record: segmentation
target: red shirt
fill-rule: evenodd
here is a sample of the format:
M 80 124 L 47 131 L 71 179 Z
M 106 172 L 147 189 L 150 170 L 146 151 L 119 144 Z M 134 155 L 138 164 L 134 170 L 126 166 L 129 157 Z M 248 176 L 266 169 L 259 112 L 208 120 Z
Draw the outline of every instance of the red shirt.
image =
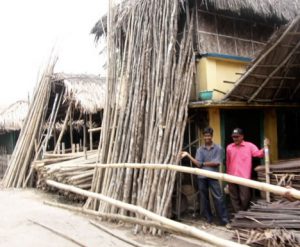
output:
M 249 179 L 251 178 L 252 166 L 252 157 L 258 157 L 262 158 L 264 154 L 264 153 L 263 149 L 259 150 L 254 144 L 250 142 L 242 141 L 241 144 L 237 145 L 234 143 L 228 145 L 226 151 L 226 160 L 227 174 Z

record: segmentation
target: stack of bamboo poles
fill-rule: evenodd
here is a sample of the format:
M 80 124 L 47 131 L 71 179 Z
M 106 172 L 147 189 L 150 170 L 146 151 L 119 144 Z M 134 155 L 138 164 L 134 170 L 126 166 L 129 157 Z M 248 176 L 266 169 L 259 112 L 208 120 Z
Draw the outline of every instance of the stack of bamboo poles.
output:
M 116 163 L 127 162 L 150 163 L 176 163 L 178 154 L 182 145 L 187 116 L 187 110 L 194 68 L 192 40 L 192 20 L 188 20 L 181 30 L 178 26 L 180 11 L 180 1 L 162 0 L 155 1 L 136 1 L 127 11 L 124 25 L 119 26 L 121 15 L 111 8 L 108 17 L 108 88 L 99 148 L 99 163 Z M 175 178 L 175 172 L 163 170 L 151 170 L 122 168 L 120 169 L 96 169 L 93 180 L 92 191 L 98 192 L 111 198 L 142 207 L 163 216 L 168 214 Z M 99 202 L 90 198 L 85 205 L 104 213 L 116 213 L 127 214 L 126 210 L 121 210 L 104 202 Z M 188 8 L 185 15 L 189 16 Z M 138 213 L 132 215 L 138 217 Z
M 254 229 L 250 230 L 246 229 L 239 229 L 241 230 L 235 232 L 235 234 L 234 239 L 235 239 L 250 246 L 261 246 L 284 247 L 296 247 L 300 245 L 300 237 L 299 232 L 297 233 L 283 229 L 269 229 L 265 230 L 259 229 L 254 230 Z
M 34 155 L 36 154 L 38 144 L 41 142 L 41 138 L 46 116 L 51 89 L 50 76 L 53 72 L 54 67 L 57 59 L 55 58 L 51 58 L 38 84 L 34 94 L 33 100 L 30 105 L 28 114 L 21 130 L 21 132 L 14 150 L 3 180 L 4 187 L 20 187 L 25 185 L 29 178 L 30 164 Z
M 238 228 L 259 228 L 270 229 L 275 228 L 296 229 L 300 230 L 300 201 L 291 202 L 279 200 L 271 203 L 267 203 L 263 201 L 251 206 L 248 211 L 241 211 L 234 215 L 234 219 L 232 221 L 232 227 Z
M 271 184 L 274 184 L 282 186 L 290 186 L 294 188 L 299 190 L 300 188 L 300 160 L 298 159 L 296 160 L 286 161 L 276 164 L 270 165 L 269 170 L 270 168 L 270 174 L 269 172 L 270 180 Z M 265 180 L 265 170 L 264 166 L 259 166 L 254 169 L 257 171 L 258 176 L 258 180 L 264 182 Z M 273 197 L 274 199 L 274 194 Z
M 95 163 L 97 156 L 95 150 L 84 153 L 80 153 L 58 154 L 46 154 L 46 159 L 37 160 L 33 162 L 33 167 L 37 172 L 37 187 L 47 191 L 52 189 L 45 183 L 47 179 L 75 186 L 82 189 L 90 190 L 93 176 L 94 172 L 94 168 L 86 165 Z M 62 195 L 71 200 L 77 200 L 85 201 L 84 197 L 76 195 L 76 197 L 74 193 L 67 192 L 63 192 Z

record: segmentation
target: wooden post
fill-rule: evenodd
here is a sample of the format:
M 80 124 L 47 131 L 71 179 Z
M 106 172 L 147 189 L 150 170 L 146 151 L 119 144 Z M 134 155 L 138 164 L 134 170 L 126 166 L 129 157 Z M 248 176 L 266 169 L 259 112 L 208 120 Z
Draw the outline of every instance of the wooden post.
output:
M 94 149 L 93 148 L 93 133 L 91 132 L 89 132 L 90 142 L 90 150 Z M 90 112 L 89 117 L 89 127 L 91 130 L 92 126 L 92 115 Z

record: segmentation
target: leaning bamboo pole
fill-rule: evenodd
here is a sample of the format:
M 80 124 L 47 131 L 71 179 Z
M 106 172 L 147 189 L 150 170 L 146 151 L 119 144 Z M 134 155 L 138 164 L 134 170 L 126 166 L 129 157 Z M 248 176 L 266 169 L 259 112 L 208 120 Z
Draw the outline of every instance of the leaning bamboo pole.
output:
M 46 183 L 51 186 L 61 189 L 65 190 L 98 200 L 101 200 L 113 205 L 145 216 L 148 218 L 160 223 L 161 224 L 167 226 L 185 234 L 205 241 L 209 243 L 214 244 L 218 246 L 230 247 L 239 246 L 248 246 L 246 245 L 242 245 L 235 242 L 220 238 L 199 229 L 195 227 L 190 226 L 177 222 L 156 214 L 139 206 L 132 205 L 118 200 L 113 199 L 104 195 L 80 189 L 73 186 L 67 185 L 53 181 L 47 179 Z
M 30 105 L 28 113 L 16 145 L 13 152 L 11 160 L 10 160 L 8 169 L 6 171 L 3 181 L 3 185 L 6 187 L 20 187 L 27 181 L 26 176 L 28 175 L 31 161 L 32 157 L 34 156 L 35 150 L 34 144 L 40 139 L 42 129 L 41 126 L 44 126 L 45 120 L 45 110 L 49 101 L 50 94 L 51 88 L 50 80 L 50 76 L 53 72 L 54 68 L 57 58 L 53 58 L 51 57 L 47 66 L 38 83 L 37 87 L 35 91 L 34 97 Z

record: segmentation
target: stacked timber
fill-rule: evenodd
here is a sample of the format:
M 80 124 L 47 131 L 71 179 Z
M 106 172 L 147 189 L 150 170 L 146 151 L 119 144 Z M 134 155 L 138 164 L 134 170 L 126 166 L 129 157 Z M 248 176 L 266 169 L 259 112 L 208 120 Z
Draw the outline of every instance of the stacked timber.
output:
M 235 234 L 234 239 L 242 243 L 246 244 L 250 246 L 262 246 L 283 247 L 296 247 L 300 245 L 300 232 L 288 231 L 284 229 L 250 229 L 252 230 L 246 229 L 241 229 L 235 232 Z
M 240 211 L 234 215 L 232 222 L 232 227 L 237 228 L 259 228 L 270 229 L 275 228 L 296 229 L 300 230 L 300 201 L 291 202 L 285 200 L 281 200 L 270 203 L 267 203 L 263 201 L 260 201 L 256 204 L 252 205 L 248 211 Z
M 291 247 L 300 245 L 300 201 L 291 202 L 284 200 L 281 200 L 270 203 L 263 201 L 258 201 L 257 203 L 252 205 L 248 211 L 240 211 L 234 215 L 231 225 L 236 230 L 234 239 L 251 246 L 276 246 L 274 247 L 289 246 Z
M 269 166 L 270 171 L 269 176 L 270 174 L 270 183 L 276 185 L 285 186 L 289 186 L 299 190 L 300 188 L 300 161 L 298 158 L 297 160 L 293 160 L 281 162 L 276 164 L 273 164 Z M 259 181 L 265 182 L 265 167 L 263 166 L 259 166 L 254 169 L 257 171 Z M 278 198 L 273 196 L 272 194 L 273 198 Z
M 78 153 L 56 154 L 45 154 L 45 159 L 37 160 L 32 164 L 37 173 L 37 188 L 39 188 L 48 191 L 57 191 L 50 188 L 46 183 L 47 179 L 75 186 L 82 189 L 89 190 L 91 189 L 92 180 L 94 172 L 94 168 L 89 166 L 84 166 L 87 164 L 92 164 L 96 162 L 96 151 L 90 151 L 85 154 L 84 152 Z M 69 192 L 59 191 L 59 194 L 63 195 L 67 199 L 75 201 L 85 201 L 85 198 L 79 195 Z

